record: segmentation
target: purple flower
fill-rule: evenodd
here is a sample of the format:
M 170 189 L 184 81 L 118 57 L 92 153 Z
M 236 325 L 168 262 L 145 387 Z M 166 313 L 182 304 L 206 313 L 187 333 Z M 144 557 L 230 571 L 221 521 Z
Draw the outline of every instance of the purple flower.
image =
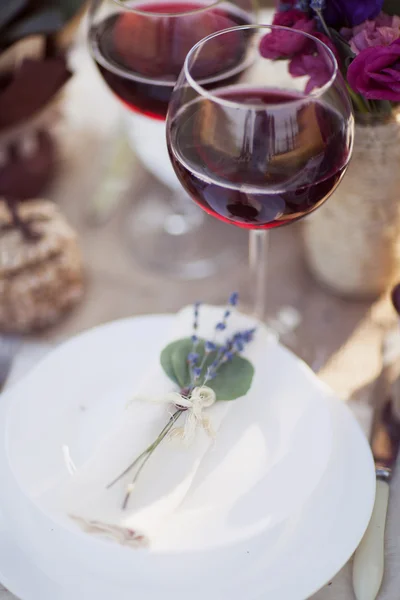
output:
M 205 349 L 206 353 L 214 352 L 217 348 L 216 344 L 210 341 L 206 341 L 205 344 Z
M 199 358 L 199 354 L 192 352 L 188 354 L 187 360 L 190 365 L 193 366 L 197 364 Z
M 315 88 L 321 87 L 328 82 L 332 74 L 332 70 L 331 65 L 327 62 L 325 53 L 318 52 L 315 42 L 311 42 L 304 53 L 298 55 L 292 58 L 289 67 L 290 74 L 295 77 L 305 76 L 309 76 L 309 80 L 304 91 L 308 94 Z M 338 61 L 338 56 L 336 48 L 329 38 L 322 33 L 314 32 L 313 35 L 328 46 L 333 52 Z
M 400 16 L 389 16 L 382 12 L 374 21 L 369 20 L 351 29 L 347 28 L 342 28 L 341 33 L 346 40 L 349 41 L 351 48 L 356 55 L 363 50 L 370 47 L 381 46 L 387 46 L 400 37 Z
M 398 39 L 388 46 L 379 46 L 367 48 L 359 53 L 349 66 L 348 73 L 348 81 L 351 87 L 358 93 L 362 94 L 365 98 L 369 99 L 390 100 L 388 101 L 400 102 L 400 39 Z
M 381 11 L 383 6 L 384 0 L 327 0 L 323 15 L 327 24 L 336 28 L 344 26 L 348 26 L 352 27 L 360 24 L 368 19 L 374 19 Z
M 230 295 L 229 299 L 228 304 L 232 306 L 237 306 L 239 299 L 239 294 L 238 292 L 234 292 Z
M 193 370 L 194 379 L 196 380 L 200 377 L 202 370 L 200 367 L 194 367 Z
M 232 361 L 233 357 L 234 357 L 234 353 L 230 351 L 227 351 L 224 356 L 223 358 L 223 362 L 228 362 Z
M 265 58 L 273 59 L 284 58 L 290 58 L 301 52 L 307 44 L 308 40 L 307 36 L 299 35 L 296 31 L 276 30 L 265 35 L 260 42 L 260 54 Z M 315 22 L 311 19 L 303 12 L 296 9 L 276 13 L 273 20 L 273 24 L 290 28 L 307 33 L 312 33 L 315 28 Z

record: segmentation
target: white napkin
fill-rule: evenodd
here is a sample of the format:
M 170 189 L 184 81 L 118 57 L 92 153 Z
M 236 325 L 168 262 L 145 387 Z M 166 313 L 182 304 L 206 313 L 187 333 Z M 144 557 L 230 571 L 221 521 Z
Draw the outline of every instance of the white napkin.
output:
M 193 444 L 188 447 L 176 442 L 172 443 L 165 440 L 155 451 L 142 472 L 131 495 L 127 508 L 123 510 L 122 505 L 128 486 L 135 472 L 130 472 L 111 488 L 106 488 L 128 465 L 154 441 L 168 421 L 172 410 L 166 405 L 147 401 L 139 397 L 161 397 L 176 388 L 162 371 L 157 350 L 149 372 L 132 392 L 132 396 L 139 398 L 130 404 L 117 427 L 110 433 L 92 457 L 65 483 L 47 493 L 43 500 L 50 509 L 78 518 L 78 523 L 95 533 L 105 533 L 122 542 L 134 545 L 144 537 L 150 541 L 166 519 L 180 504 L 189 490 L 203 457 L 212 444 L 212 440 L 203 429 L 198 428 Z M 256 370 L 261 367 L 269 335 L 266 328 L 245 315 L 232 311 L 227 330 L 218 334 L 216 342 L 239 330 L 258 327 L 254 340 L 248 345 L 244 354 L 253 364 Z M 216 322 L 221 320 L 223 309 L 209 306 L 201 306 L 198 336 L 213 339 Z M 189 306 L 177 314 L 168 342 L 191 335 L 193 309 Z M 207 410 L 213 429 L 217 432 L 232 403 L 220 401 Z M 183 425 L 185 417 L 183 413 L 176 425 Z

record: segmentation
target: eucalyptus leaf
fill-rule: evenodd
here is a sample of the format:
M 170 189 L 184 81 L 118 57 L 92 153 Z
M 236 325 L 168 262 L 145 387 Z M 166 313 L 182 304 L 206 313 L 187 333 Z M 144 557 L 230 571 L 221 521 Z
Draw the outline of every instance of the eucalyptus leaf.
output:
M 0 29 L 4 27 L 19 15 L 29 4 L 29 0 L 0 0 Z
M 214 379 L 207 382 L 207 386 L 214 390 L 218 400 L 233 400 L 246 394 L 250 388 L 254 373 L 254 369 L 251 363 L 246 359 L 240 356 L 234 356 L 232 360 L 220 366 Z M 166 347 L 162 352 L 160 358 L 161 366 L 168 377 L 182 389 L 189 387 L 191 383 L 191 378 L 190 369 L 187 360 L 188 355 L 192 350 L 193 345 L 191 338 L 185 338 L 173 342 Z M 202 376 L 199 381 L 200 385 L 204 378 L 207 368 L 215 359 L 219 349 L 217 347 L 217 351 L 209 354 L 204 362 Z M 205 356 L 204 341 L 200 339 L 195 351 L 199 356 L 198 364 L 201 365 Z
M 390 15 L 396 15 L 400 16 L 400 4 L 399 0 L 385 0 L 384 4 L 383 5 L 383 12 L 384 12 Z
M 192 348 L 192 342 L 190 338 L 186 338 L 170 343 L 162 352 L 160 358 L 161 366 L 168 377 L 182 389 L 190 385 L 190 375 L 187 361 L 187 357 Z M 181 364 L 178 368 L 178 374 L 175 369 L 179 362 Z
M 189 365 L 187 359 L 187 357 L 190 352 L 192 348 L 192 342 L 190 339 L 181 340 L 181 343 L 177 345 L 172 353 L 172 362 L 173 370 L 176 378 L 182 390 L 190 385 L 191 377 Z
M 180 385 L 177 378 L 173 367 L 172 358 L 174 351 L 176 345 L 179 345 L 180 341 L 181 340 L 177 340 L 179 341 L 173 342 L 163 349 L 160 356 L 160 362 L 163 369 L 166 374 L 175 384 Z
M 215 391 L 217 400 L 226 401 L 233 400 L 245 395 L 250 389 L 254 374 L 254 368 L 248 360 L 236 355 L 231 362 L 226 363 L 219 368 L 216 378 L 207 384 L 211 388 Z

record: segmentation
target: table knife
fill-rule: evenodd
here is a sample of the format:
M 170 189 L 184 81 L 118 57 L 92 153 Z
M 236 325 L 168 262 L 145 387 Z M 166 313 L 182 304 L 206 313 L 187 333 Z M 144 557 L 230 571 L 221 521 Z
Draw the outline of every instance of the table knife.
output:
M 371 447 L 375 463 L 376 477 L 376 497 L 372 517 L 364 536 L 354 556 L 353 571 L 353 586 L 357 600 L 375 600 L 381 587 L 384 571 L 384 540 L 389 494 L 389 487 L 400 444 L 400 420 L 392 397 L 393 388 L 384 381 L 380 388 L 381 397 L 375 413 L 371 436 Z M 382 374 L 388 373 L 384 366 Z

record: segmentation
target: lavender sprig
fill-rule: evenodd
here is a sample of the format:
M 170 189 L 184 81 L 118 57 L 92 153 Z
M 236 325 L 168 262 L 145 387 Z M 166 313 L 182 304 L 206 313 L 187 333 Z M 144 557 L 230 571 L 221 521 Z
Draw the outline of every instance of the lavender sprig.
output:
M 251 329 L 236 333 L 230 338 L 220 350 L 219 355 L 208 368 L 207 370 L 205 379 L 202 385 L 206 385 L 211 380 L 215 378 L 220 367 L 227 362 L 231 362 L 235 356 L 237 356 L 243 352 L 247 344 L 251 342 L 253 339 L 256 329 Z
M 323 14 L 326 4 L 326 0 L 311 0 L 310 3 L 310 7 L 315 13 L 323 29 L 329 38 L 332 39 L 332 36 L 325 20 Z
M 218 351 L 217 355 L 212 364 L 216 366 L 221 356 L 221 347 L 219 350 L 216 343 L 216 338 L 218 333 L 225 330 L 227 326 L 228 320 L 232 312 L 232 308 L 236 307 L 239 301 L 239 296 L 238 292 L 232 292 L 228 300 L 227 306 L 223 314 L 222 320 L 218 322 L 215 327 L 213 340 L 206 340 L 204 348 L 205 352 L 203 359 L 199 366 L 197 362 L 193 365 L 191 364 L 192 356 L 192 352 L 188 356 L 188 361 L 191 368 L 191 384 L 189 389 L 192 390 L 198 384 L 210 355 L 213 352 Z M 209 368 L 208 367 L 204 376 L 208 377 L 207 381 L 208 381 L 216 376 L 209 372 Z M 195 316 L 196 314 L 196 306 L 201 303 L 195 303 Z M 196 324 L 196 330 L 197 328 L 197 322 Z
M 227 338 L 223 344 L 217 344 L 216 339 L 220 332 L 225 330 L 233 308 L 238 304 L 239 296 L 235 291 L 229 298 L 227 306 L 223 313 L 222 320 L 217 323 L 214 329 L 214 339 L 202 341 L 198 336 L 200 302 L 196 302 L 194 307 L 193 331 L 191 348 L 186 359 L 189 366 L 190 380 L 190 386 L 180 390 L 180 396 L 185 407 L 179 405 L 179 401 L 174 403 L 175 409 L 169 420 L 154 442 L 147 447 L 125 470 L 106 487 L 112 487 L 132 470 L 137 468 L 131 482 L 127 487 L 122 507 L 123 510 L 127 508 L 128 502 L 135 485 L 143 469 L 155 451 L 161 443 L 171 432 L 175 424 L 183 413 L 188 409 L 187 400 L 191 400 L 191 395 L 195 387 L 204 387 L 211 380 L 215 379 L 221 366 L 233 360 L 234 356 L 239 356 L 253 339 L 256 328 L 236 332 L 233 336 Z M 200 357 L 202 352 L 205 352 L 200 363 Z M 211 363 L 207 364 L 211 359 L 214 352 L 215 354 Z M 201 341 L 202 348 L 198 349 Z
M 196 352 L 197 347 L 199 342 L 199 339 L 197 334 L 199 322 L 199 310 L 202 302 L 197 301 L 194 305 L 194 317 L 193 324 L 192 345 L 192 349 L 188 356 L 188 361 L 191 372 L 191 380 L 193 380 L 199 368 L 197 367 L 199 356 Z

